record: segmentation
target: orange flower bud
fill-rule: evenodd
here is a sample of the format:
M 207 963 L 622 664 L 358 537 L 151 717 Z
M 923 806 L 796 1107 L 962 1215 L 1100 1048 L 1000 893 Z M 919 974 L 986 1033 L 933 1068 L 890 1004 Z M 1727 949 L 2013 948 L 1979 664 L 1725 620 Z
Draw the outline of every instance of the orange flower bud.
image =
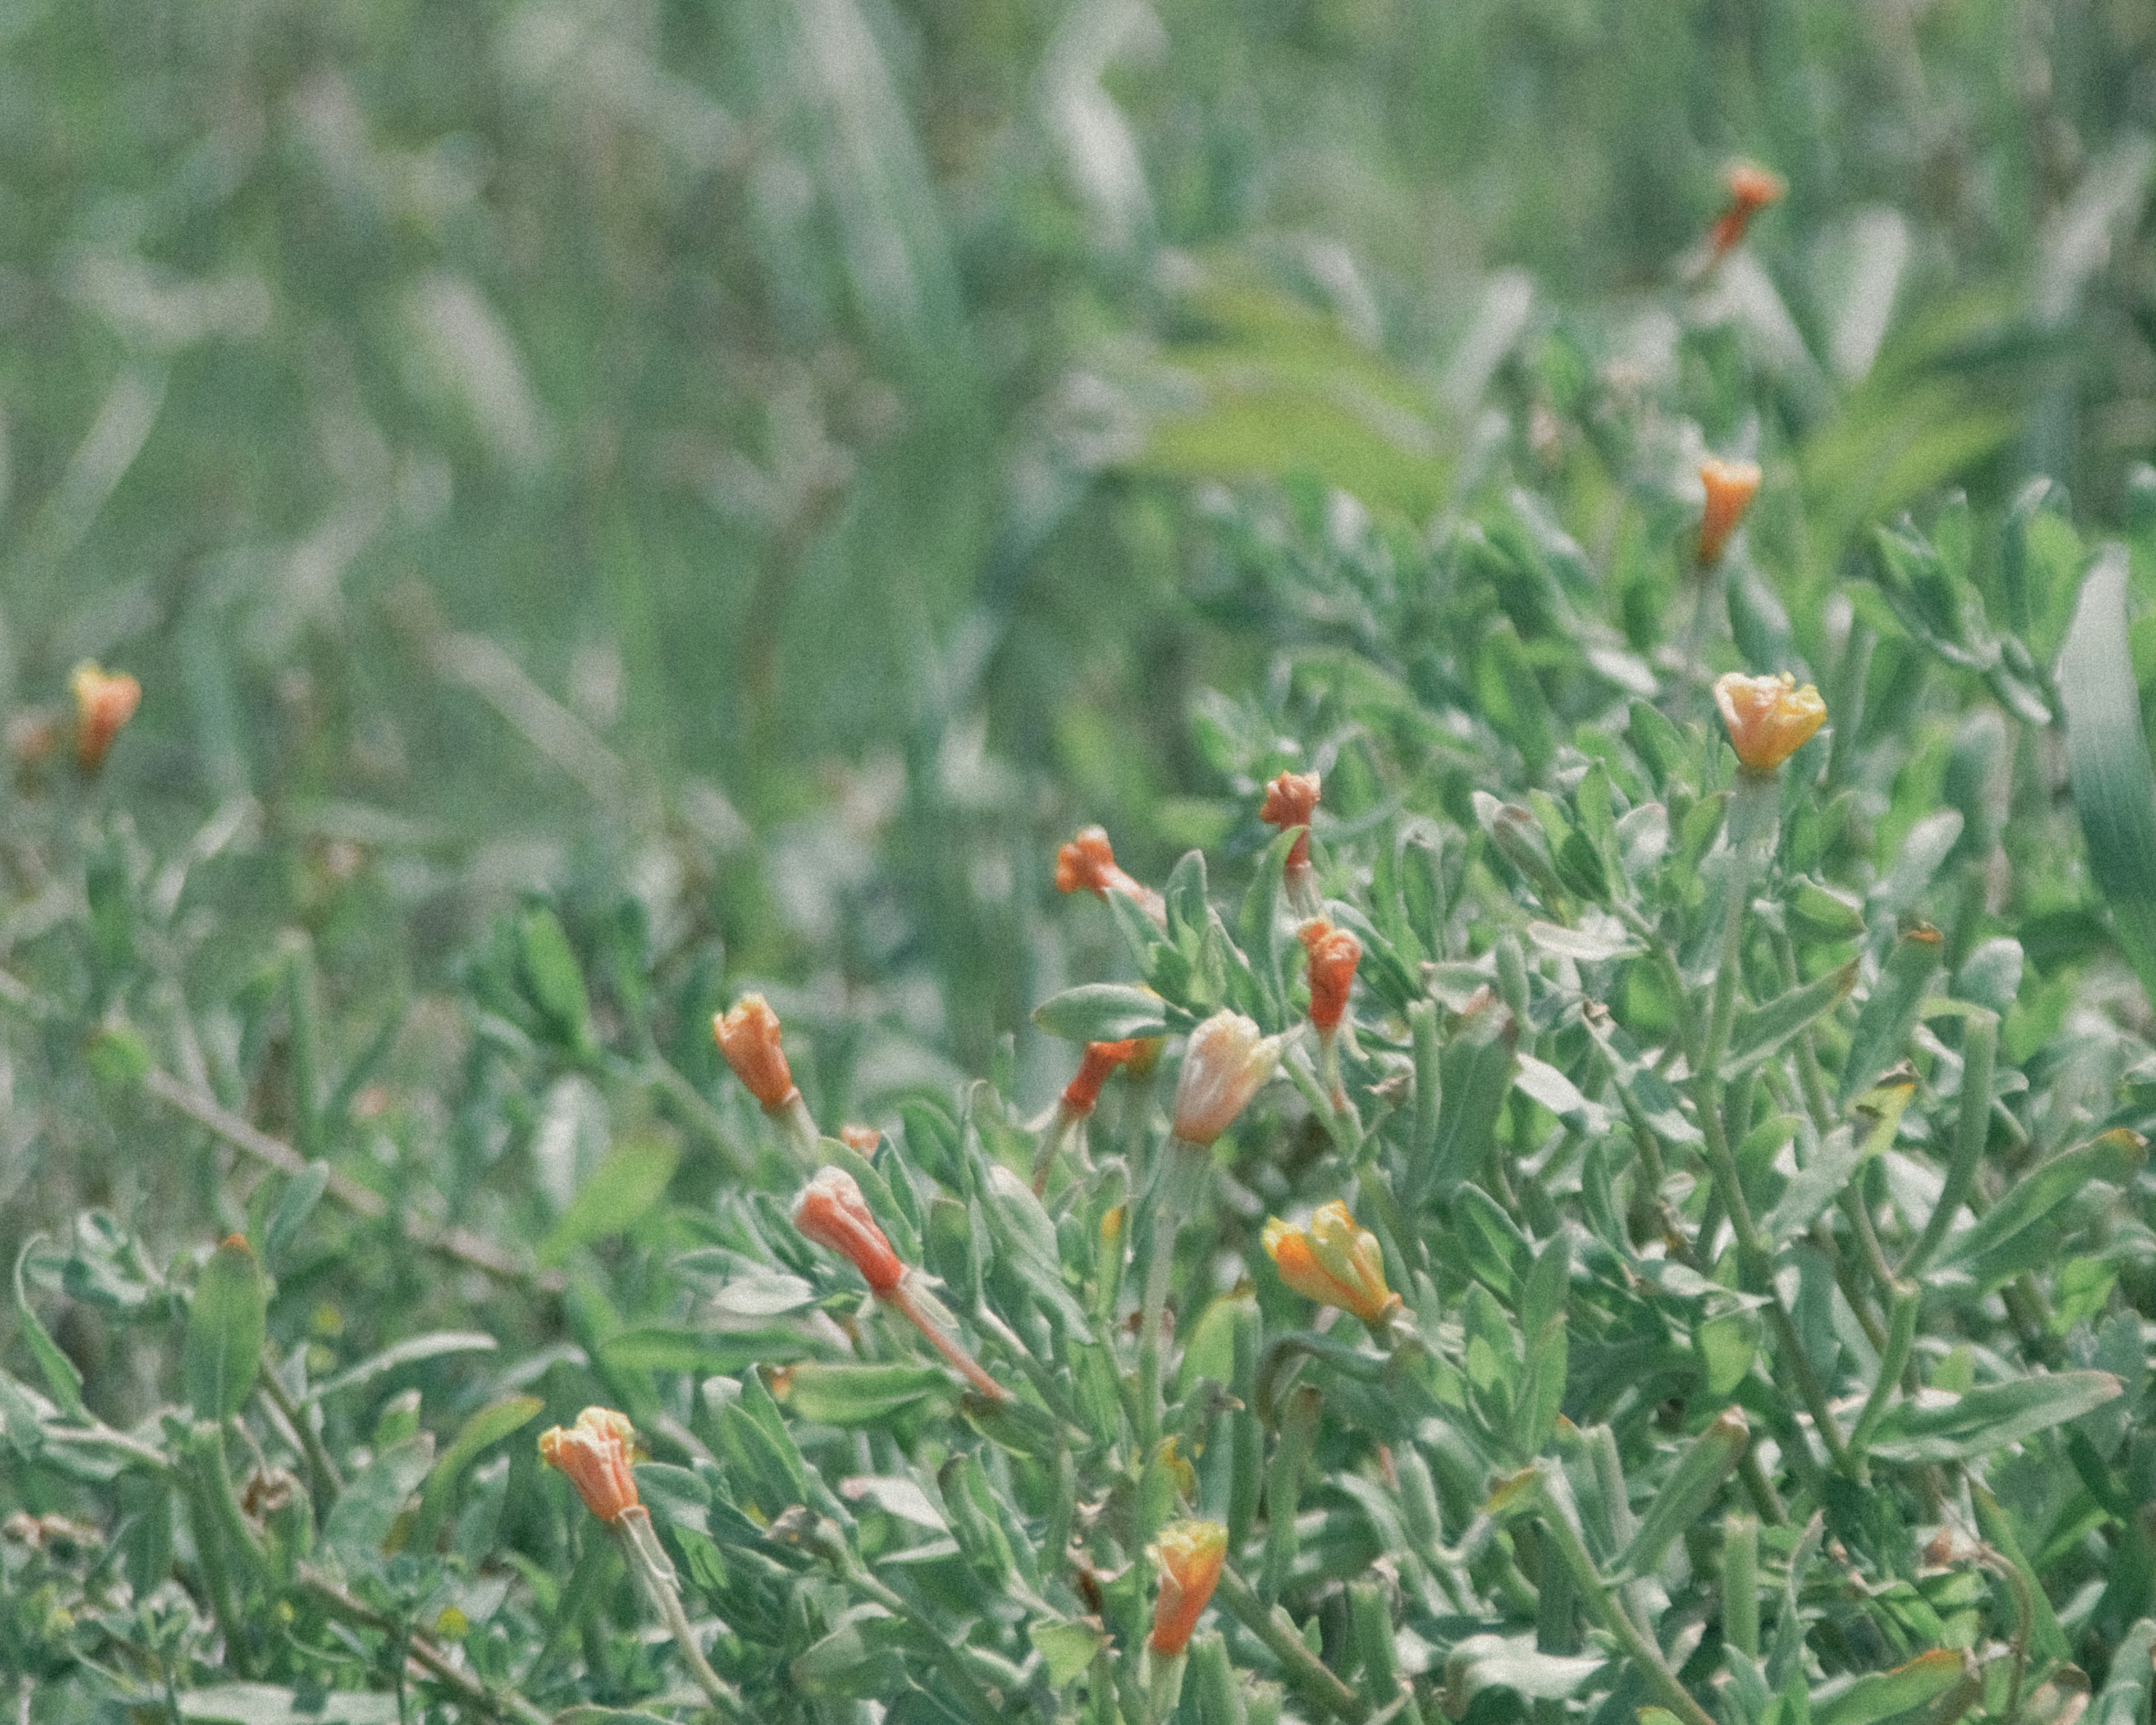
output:
M 1725 169 L 1724 179 L 1732 202 L 1712 228 L 1710 244 L 1712 258 L 1718 259 L 1742 242 L 1753 215 L 1783 198 L 1787 185 L 1781 177 L 1755 163 L 1738 162 Z
M 1327 919 L 1319 916 L 1302 925 L 1298 935 L 1307 952 L 1311 1022 L 1321 1032 L 1332 1032 L 1342 1018 L 1362 952 L 1358 939 L 1348 931 L 1334 927 Z
M 1183 1654 L 1214 1592 L 1224 1563 L 1227 1538 L 1225 1527 L 1212 1521 L 1185 1520 L 1166 1526 L 1149 1553 L 1160 1570 L 1161 1579 L 1148 1645 L 1154 1654 L 1171 1657 Z
M 1062 1095 L 1065 1106 L 1075 1113 L 1089 1114 L 1096 1105 L 1101 1086 L 1116 1068 L 1137 1057 L 1144 1044 L 1139 1038 L 1120 1040 L 1089 1042 L 1085 1047 L 1079 1070 Z
M 626 1415 L 603 1407 L 585 1408 L 572 1428 L 552 1427 L 539 1437 L 537 1448 L 543 1462 L 567 1475 L 589 1511 L 609 1524 L 639 1502 L 630 1465 L 635 1433 Z
M 1055 878 L 1058 891 L 1067 893 L 1086 889 L 1106 899 L 1111 891 L 1120 892 L 1137 903 L 1155 922 L 1165 925 L 1165 906 L 1159 894 L 1130 875 L 1116 864 L 1106 829 L 1094 824 L 1083 829 L 1058 850 Z
M 767 1111 L 774 1112 L 785 1107 L 797 1093 L 781 1044 L 780 1019 L 760 993 L 744 995 L 729 1012 L 714 1018 L 714 1037 L 728 1065 Z
M 795 1225 L 804 1237 L 850 1261 L 876 1293 L 887 1295 L 898 1286 L 906 1270 L 870 1212 L 855 1180 L 843 1169 L 828 1166 L 821 1169 L 802 1193 L 793 1216 Z
M 1258 1026 L 1248 1018 L 1225 1009 L 1199 1024 L 1189 1036 L 1173 1101 L 1173 1127 L 1176 1137 L 1194 1146 L 1208 1147 L 1219 1137 L 1271 1076 L 1279 1059 L 1281 1038 L 1260 1036 Z
M 1276 1218 L 1268 1220 L 1261 1235 L 1262 1245 L 1287 1286 L 1307 1298 L 1347 1311 L 1373 1326 L 1387 1318 L 1401 1303 L 1385 1282 L 1382 1252 L 1374 1236 L 1356 1224 L 1344 1203 L 1336 1200 L 1320 1206 L 1306 1228 L 1295 1228 Z
M 1747 461 L 1725 461 L 1709 456 L 1702 465 L 1699 475 L 1706 492 L 1697 547 L 1698 566 L 1709 568 L 1719 559 L 1730 536 L 1747 511 L 1762 482 L 1762 472 L 1757 464 Z
M 840 1127 L 839 1137 L 842 1142 L 865 1158 L 873 1154 L 881 1142 L 880 1129 L 862 1125 L 849 1124 Z
M 73 671 L 69 685 L 77 710 L 76 747 L 78 763 L 85 774 L 99 771 L 115 738 L 136 711 L 142 693 L 136 678 L 124 673 L 107 673 L 92 661 L 84 661 Z
M 1715 697 L 1735 751 L 1744 768 L 1758 773 L 1774 773 L 1818 730 L 1826 715 L 1825 704 L 1813 685 L 1796 685 L 1793 675 L 1751 676 L 1732 672 L 1718 679 L 1715 685 Z
M 1308 826 L 1321 797 L 1321 778 L 1317 773 L 1297 774 L 1283 772 L 1267 785 L 1260 814 L 1260 820 L 1283 831 L 1298 825 L 1306 829 L 1291 847 L 1286 864 L 1291 870 L 1308 865 Z

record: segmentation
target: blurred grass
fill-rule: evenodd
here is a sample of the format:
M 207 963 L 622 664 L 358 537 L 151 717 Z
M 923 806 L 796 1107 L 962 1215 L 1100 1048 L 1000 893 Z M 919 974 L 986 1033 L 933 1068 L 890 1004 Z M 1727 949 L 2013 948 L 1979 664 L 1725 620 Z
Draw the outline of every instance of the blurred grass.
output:
M 1314 475 L 1419 522 L 1534 462 L 1535 411 L 1656 349 L 1681 258 L 1718 205 L 1718 165 L 1745 153 L 1788 175 L 1791 195 L 1754 228 L 1757 268 L 1720 283 L 1727 364 L 1687 356 L 1681 393 L 1707 438 L 1789 454 L 1814 515 L 1779 542 L 1802 611 L 1865 524 L 1947 482 L 1996 502 L 2034 470 L 2110 508 L 2156 429 L 2156 280 L 2146 233 L 2156 6 L 1596 5 L 1585 1 L 736 0 L 731 4 L 16 4 L 0 15 L 0 398 L 6 434 L 0 697 L 48 702 L 84 654 L 137 670 L 151 691 L 119 800 L 167 839 L 234 797 L 259 804 L 279 866 L 251 871 L 234 915 L 321 921 L 346 844 L 398 862 L 372 880 L 411 920 L 399 963 L 426 978 L 512 890 L 634 873 L 640 848 L 686 819 L 726 860 L 684 889 L 742 973 L 926 973 L 955 1013 L 937 1034 L 976 1067 L 1041 988 L 1029 916 L 1051 842 L 1081 814 L 1105 819 L 1151 865 L 1190 834 L 1174 795 L 1214 788 L 1186 736 L 1192 691 L 1260 662 L 1253 640 L 1200 632 L 1178 594 L 1195 554 L 1187 480 Z M 1561 454 L 1540 475 L 1584 511 L 1604 495 Z M 837 844 L 888 853 L 873 892 L 856 861 L 800 868 Z

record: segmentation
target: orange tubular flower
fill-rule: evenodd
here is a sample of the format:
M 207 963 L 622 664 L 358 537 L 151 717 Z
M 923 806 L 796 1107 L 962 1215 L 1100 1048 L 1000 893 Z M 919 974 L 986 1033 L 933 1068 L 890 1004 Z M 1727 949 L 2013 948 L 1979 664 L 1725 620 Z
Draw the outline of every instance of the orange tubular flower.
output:
M 1055 882 L 1058 891 L 1066 893 L 1088 889 L 1105 900 L 1111 891 L 1122 893 L 1140 906 L 1152 920 L 1165 926 L 1165 905 L 1159 894 L 1135 879 L 1116 864 L 1107 834 L 1101 826 L 1093 825 L 1084 828 L 1058 850 Z
M 572 1428 L 552 1427 L 539 1437 L 538 1448 L 542 1462 L 566 1474 L 588 1509 L 602 1521 L 611 1523 L 639 1502 L 629 1462 L 635 1433 L 625 1414 L 601 1407 L 584 1409 Z
M 798 1093 L 781 1043 L 781 1020 L 760 993 L 744 995 L 729 1012 L 714 1018 L 714 1038 L 731 1068 L 767 1111 L 775 1113 L 787 1107 Z
M 1075 1114 L 1088 1115 L 1096 1106 L 1101 1086 L 1116 1069 L 1136 1058 L 1146 1045 L 1142 1039 L 1090 1042 L 1086 1045 L 1078 1071 L 1063 1093 L 1064 1105 Z
M 1317 773 L 1297 774 L 1283 772 L 1267 785 L 1260 814 L 1261 821 L 1282 831 L 1298 826 L 1306 829 L 1291 846 L 1286 865 L 1291 871 L 1309 866 L 1308 826 L 1321 798 L 1321 778 Z
M 1336 1200 L 1320 1206 L 1306 1228 L 1294 1228 L 1276 1218 L 1267 1220 L 1261 1236 L 1264 1249 L 1274 1262 L 1283 1281 L 1295 1291 L 1317 1302 L 1348 1311 L 1373 1327 L 1389 1318 L 1402 1302 L 1385 1282 L 1382 1252 L 1373 1235 L 1357 1225 L 1344 1203 Z
M 1224 1563 L 1227 1535 L 1223 1525 L 1211 1521 L 1185 1520 L 1165 1527 L 1150 1553 L 1162 1574 L 1148 1646 L 1155 1655 L 1170 1658 L 1183 1655 L 1214 1589 Z
M 1732 672 L 1720 678 L 1715 685 L 1715 697 L 1732 745 L 1743 767 L 1754 773 L 1773 773 L 1819 729 L 1826 715 L 1825 704 L 1813 685 L 1796 685 L 1793 675 L 1751 676 Z
M 69 685 L 77 709 L 76 748 L 78 762 L 84 773 L 95 773 L 100 768 L 113 742 L 136 711 L 142 693 L 136 678 L 124 673 L 107 673 L 92 661 L 84 661 L 73 671 Z
M 1711 230 L 1710 246 L 1712 257 L 1717 260 L 1742 242 L 1751 219 L 1758 211 L 1781 199 L 1787 188 L 1781 177 L 1758 164 L 1740 162 L 1731 165 L 1723 176 L 1732 202 Z
M 1173 1108 L 1174 1135 L 1188 1144 L 1204 1148 L 1217 1140 L 1271 1076 L 1279 1059 L 1281 1038 L 1261 1036 L 1256 1023 L 1240 1014 L 1225 1009 L 1199 1024 L 1188 1037 Z
M 889 1294 L 900 1286 L 906 1269 L 869 1209 L 855 1180 L 840 1168 L 824 1167 L 802 1192 L 793 1216 L 796 1228 L 809 1240 L 849 1260 L 877 1294 Z
M 1710 567 L 1719 559 L 1728 540 L 1750 506 L 1763 480 L 1758 465 L 1747 461 L 1725 461 L 1709 456 L 1702 465 L 1699 475 L 1706 492 L 1697 547 L 1698 565 L 1703 569 Z
M 1322 1034 L 1332 1034 L 1344 1014 L 1352 985 L 1362 952 L 1360 942 L 1352 932 L 1335 927 L 1322 916 L 1302 925 L 1298 935 L 1307 953 L 1311 1000 L 1309 1010 L 1311 1023 Z

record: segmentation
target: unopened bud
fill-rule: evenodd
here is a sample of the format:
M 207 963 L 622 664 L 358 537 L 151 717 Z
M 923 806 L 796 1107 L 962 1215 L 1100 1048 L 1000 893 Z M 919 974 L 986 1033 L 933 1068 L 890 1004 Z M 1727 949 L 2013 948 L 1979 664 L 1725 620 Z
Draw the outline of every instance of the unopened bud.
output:
M 1718 561 L 1731 535 L 1747 512 L 1762 483 L 1762 470 L 1757 464 L 1744 460 L 1726 461 L 1711 456 L 1703 460 L 1698 473 L 1706 495 L 1697 544 L 1697 559 L 1700 568 L 1710 568 Z
M 630 1464 L 634 1429 L 625 1415 L 605 1408 L 590 1407 L 583 1409 L 573 1427 L 552 1427 L 539 1437 L 538 1448 L 542 1461 L 566 1475 L 588 1509 L 602 1521 L 611 1523 L 639 1502 Z
M 880 1146 L 882 1134 L 880 1129 L 865 1125 L 847 1124 L 840 1127 L 839 1135 L 842 1142 L 865 1158 L 871 1156 Z
M 1363 948 L 1353 932 L 1336 927 L 1322 916 L 1304 924 L 1298 935 L 1307 953 L 1311 1023 L 1321 1032 L 1332 1032 L 1343 1016 Z
M 794 1224 L 804 1237 L 850 1261 L 875 1292 L 886 1295 L 899 1286 L 906 1269 L 873 1216 L 854 1178 L 841 1168 L 827 1167 L 820 1170 L 799 1196 L 793 1214 Z
M 1291 848 L 1286 865 L 1291 871 L 1308 865 L 1308 827 L 1321 798 L 1321 777 L 1315 773 L 1298 774 L 1283 772 L 1266 786 L 1260 820 L 1282 831 L 1299 826 L 1305 829 Z
M 1226 1555 L 1226 1529 L 1214 1522 L 1188 1520 L 1168 1524 L 1149 1553 L 1159 1569 L 1161 1579 L 1148 1645 L 1156 1655 L 1172 1657 L 1183 1653 L 1219 1580 Z
M 1731 201 L 1712 229 L 1709 243 L 1713 258 L 1718 259 L 1742 242 L 1751 219 L 1757 213 L 1779 200 L 1786 192 L 1786 183 L 1780 176 L 1756 163 L 1738 161 L 1725 169 L 1724 180 Z
M 92 661 L 83 661 L 72 674 L 69 685 L 76 706 L 76 752 L 78 763 L 83 773 L 95 774 L 101 767 L 112 742 L 136 711 L 142 692 L 137 679 L 125 673 L 107 673 Z
M 1174 1100 L 1173 1125 L 1176 1136 L 1188 1144 L 1203 1147 L 1211 1145 L 1227 1128 L 1271 1076 L 1280 1056 L 1280 1037 L 1264 1037 L 1252 1019 L 1225 1009 L 1202 1023 L 1189 1035 Z
M 729 1012 L 714 1018 L 714 1038 L 732 1070 L 767 1111 L 776 1112 L 786 1107 L 798 1092 L 782 1047 L 780 1019 L 762 994 L 745 994 Z
M 1081 1115 L 1089 1114 L 1096 1106 L 1101 1086 L 1116 1069 L 1137 1057 L 1145 1045 L 1144 1039 L 1128 1039 L 1116 1041 L 1094 1041 L 1086 1045 L 1078 1071 L 1063 1093 L 1064 1102 L 1072 1112 Z

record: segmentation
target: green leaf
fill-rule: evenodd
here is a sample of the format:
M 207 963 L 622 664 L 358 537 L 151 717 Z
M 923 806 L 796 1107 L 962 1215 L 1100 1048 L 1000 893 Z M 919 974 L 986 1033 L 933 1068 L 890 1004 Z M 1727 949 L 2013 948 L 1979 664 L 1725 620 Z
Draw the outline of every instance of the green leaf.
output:
M 280 1259 L 326 1191 L 331 1174 L 327 1163 L 318 1159 L 311 1163 L 292 1178 L 263 1230 L 263 1255 L 272 1262 Z
M 266 1335 L 267 1284 L 253 1250 L 244 1237 L 234 1234 L 216 1248 L 198 1279 L 193 1294 L 183 1346 L 182 1377 L 191 1405 L 198 1420 L 221 1420 L 239 1413 L 256 1381 Z
M 1860 1142 L 1851 1126 L 1839 1127 L 1820 1142 L 1810 1162 L 1791 1179 L 1764 1220 L 1764 1229 L 1769 1239 L 1778 1246 L 1808 1228 L 1838 1196 L 1864 1163 L 1891 1145 L 1915 1087 L 1906 1084 L 1886 1087 L 1872 1094 L 1878 1111 L 1870 1129 Z
M 2092 1180 L 2122 1185 L 2130 1183 L 2145 1158 L 2145 1147 L 2129 1132 L 2112 1132 L 2053 1158 L 2019 1179 L 1995 1204 L 1957 1238 L 1940 1268 L 1955 1267 L 1974 1280 L 1979 1292 L 1988 1292 L 2039 1261 L 2051 1251 L 2050 1232 L 2042 1224 Z
M 2133 1625 L 2120 1642 L 2113 1656 L 2106 1684 L 2087 1715 L 2088 1725 L 2137 1725 L 2148 1717 L 2153 1675 L 2156 1675 L 2151 1661 L 2156 1659 L 2156 1622 L 2144 1617 Z
M 1517 1027 L 1510 1012 L 1491 1005 L 1461 1021 L 1439 1058 L 1440 1104 L 1435 1139 L 1410 1180 L 1409 1203 L 1433 1192 L 1442 1193 L 1471 1178 L 1481 1166 L 1492 1141 L 1496 1122 L 1515 1076 Z
M 28 1301 L 24 1271 L 38 1236 L 27 1240 L 15 1260 L 13 1290 L 24 1337 L 54 1399 L 70 1417 L 86 1425 L 91 1420 L 81 1395 L 82 1377 L 73 1361 L 52 1338 Z
M 610 1147 L 572 1199 L 538 1251 L 542 1263 L 559 1264 L 581 1246 L 625 1231 L 660 1201 L 673 1178 L 681 1154 L 678 1140 L 657 1134 L 627 1138 Z
M 434 1439 L 424 1431 L 405 1438 L 385 1448 L 347 1486 L 331 1508 L 324 1526 L 324 1542 L 332 1551 L 348 1560 L 367 1562 L 381 1554 L 409 1497 L 425 1478 L 434 1459 Z
M 429 1332 L 396 1344 L 311 1387 L 305 1399 L 311 1403 L 365 1384 L 379 1376 L 401 1366 L 456 1353 L 493 1352 L 500 1346 L 495 1337 L 485 1332 Z
M 1904 1665 L 1886 1671 L 1866 1673 L 1835 1694 L 1813 1694 L 1811 1706 L 1813 1725 L 1869 1725 L 1920 1707 L 1954 1686 L 1962 1677 L 1967 1656 L 1959 1651 L 1941 1648 L 1926 1651 Z
M 953 1398 L 957 1392 L 949 1373 L 940 1367 L 901 1363 L 864 1364 L 806 1361 L 774 1375 L 774 1384 L 785 1403 L 799 1418 L 816 1423 L 848 1428 L 880 1425 L 895 1414 L 932 1397 Z
M 2102 551 L 2083 583 L 2058 665 L 2058 685 L 2065 711 L 2068 763 L 2076 806 L 2087 844 L 2090 871 L 2110 909 L 2115 936 L 2151 1000 L 2156 1000 L 2156 769 L 2151 766 L 2129 647 L 2126 604 L 2129 565 L 2124 548 L 2112 544 Z
M 431 1548 L 434 1532 L 446 1512 L 458 1478 L 485 1450 L 510 1436 L 535 1419 L 545 1406 L 541 1397 L 521 1394 L 505 1397 L 477 1410 L 465 1423 L 447 1450 L 437 1460 L 427 1477 L 417 1518 L 406 1543 L 422 1553 Z
M 258 1682 L 229 1682 L 180 1692 L 177 1697 L 179 1717 L 191 1725 L 394 1725 L 400 1713 L 395 1696 L 345 1692 L 313 1692 L 303 1700 L 289 1688 Z
M 1944 1403 L 1900 1403 L 1881 1420 L 1871 1452 L 1889 1460 L 1913 1461 L 1957 1461 L 1980 1456 L 2078 1417 L 2120 1395 L 2120 1380 L 2107 1372 L 2077 1370 L 2048 1373 L 1980 1386 Z
M 1165 1002 L 1148 990 L 1122 984 L 1095 983 L 1067 989 L 1042 1003 L 1032 1014 L 1034 1024 L 1048 1034 L 1079 1043 L 1157 1038 L 1166 1034 Z
M 1096 1656 L 1109 1644 L 1107 1635 L 1096 1621 L 1089 1620 L 1046 1621 L 1034 1620 L 1027 1625 L 1028 1639 L 1044 1660 L 1051 1688 L 1060 1690 L 1073 1681 L 1089 1667 Z M 2118 1721 L 2113 1725 L 2132 1725 L 2130 1721 Z
M 1945 949 L 1942 936 L 1926 924 L 1902 935 L 1887 957 L 1854 1026 L 1836 1101 L 1844 1110 L 1902 1056 L 1920 1015 L 1931 979 L 1939 967 Z
M 1752 1070 L 1849 995 L 1857 978 L 1858 963 L 1854 960 L 1738 1017 L 1722 1070 L 1727 1081 Z
M 542 906 L 528 912 L 518 929 L 517 963 L 520 981 L 558 1046 L 579 1051 L 588 1046 L 589 1002 L 580 963 L 554 911 Z

